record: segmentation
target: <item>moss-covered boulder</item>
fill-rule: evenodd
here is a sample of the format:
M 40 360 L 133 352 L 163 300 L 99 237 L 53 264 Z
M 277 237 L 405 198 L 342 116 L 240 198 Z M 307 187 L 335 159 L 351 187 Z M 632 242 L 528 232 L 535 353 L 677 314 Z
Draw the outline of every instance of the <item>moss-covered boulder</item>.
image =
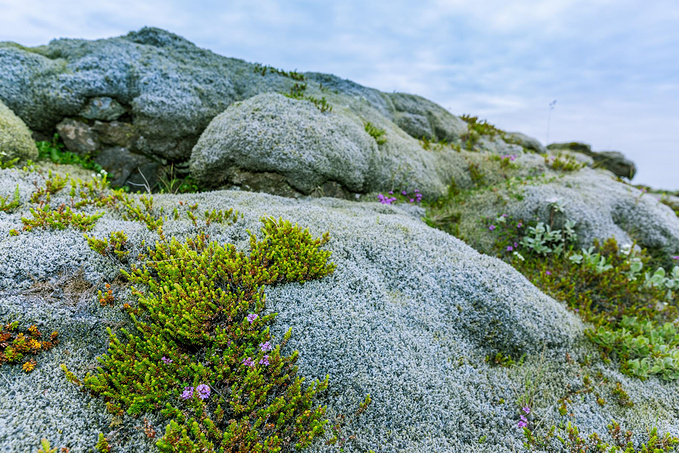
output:
M 29 159 L 36 159 L 38 155 L 38 151 L 28 128 L 21 119 L 14 114 L 0 99 L 0 161 L 4 162 L 15 159 L 23 161 Z

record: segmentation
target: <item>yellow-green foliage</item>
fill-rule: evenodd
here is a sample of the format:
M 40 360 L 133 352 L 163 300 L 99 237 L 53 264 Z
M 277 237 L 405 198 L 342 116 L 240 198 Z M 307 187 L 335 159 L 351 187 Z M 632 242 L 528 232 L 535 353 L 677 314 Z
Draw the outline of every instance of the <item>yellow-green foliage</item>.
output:
M 17 185 L 12 197 L 12 201 L 8 202 L 10 195 L 4 196 L 0 196 L 0 211 L 6 212 L 10 212 L 19 207 L 20 203 L 20 197 L 19 186 Z
M 111 232 L 109 239 L 102 239 L 102 240 L 89 236 L 85 234 L 84 236 L 88 243 L 91 249 L 104 256 L 115 256 L 118 260 L 122 261 L 126 260 L 130 252 L 128 249 L 128 237 L 123 231 Z
M 32 358 L 25 360 L 28 356 L 36 356 L 39 352 L 48 350 L 58 343 L 57 332 L 53 332 L 47 340 L 40 341 L 42 334 L 34 324 L 24 331 L 20 331 L 18 322 L 14 322 L 0 327 L 0 366 L 6 362 L 11 364 L 24 361 L 22 368 L 27 372 L 33 371 L 36 363 Z
M 65 204 L 61 204 L 56 210 L 52 210 L 49 204 L 43 207 L 33 208 L 29 208 L 33 218 L 22 217 L 22 221 L 24 225 L 23 230 L 30 231 L 35 228 L 48 228 L 62 230 L 70 226 L 83 231 L 88 231 L 92 229 L 96 221 L 105 214 L 101 212 L 91 215 L 87 215 L 83 213 L 74 213 L 70 207 L 66 207 Z
M 35 203 L 39 203 L 43 197 L 46 202 L 50 202 L 51 195 L 55 194 L 64 188 L 69 181 L 69 176 L 62 176 L 56 173 L 53 174 L 51 170 L 50 170 L 44 187 L 38 188 L 38 190 L 31 195 L 31 202 Z
M 585 164 L 577 161 L 576 159 L 571 156 L 564 154 L 560 153 L 555 157 L 545 156 L 545 164 L 551 168 L 558 171 L 567 172 L 571 172 L 579 170 L 583 168 Z
M 111 450 L 109 443 L 108 445 L 108 440 L 101 432 L 98 437 L 98 440 L 95 446 L 95 448 L 98 452 L 103 453 L 109 453 Z
M 327 234 L 316 240 L 306 231 L 285 221 L 264 218 L 261 241 L 251 234 L 251 255 L 236 251 L 234 246 L 208 242 L 204 235 L 181 242 L 173 239 L 156 243 L 155 249 L 149 250 L 142 267 L 133 267 L 123 275 L 140 288 L 132 288 L 138 299 L 138 307 L 128 309 L 135 327 L 135 332 L 122 331 L 122 339 L 111 333 L 109 350 L 100 360 L 102 366 L 84 378 L 84 386 L 94 393 L 106 397 L 109 411 L 118 414 L 124 409 L 130 414 L 162 410 L 162 414 L 170 419 L 165 435 L 157 444 L 160 451 L 227 451 L 252 452 L 304 447 L 324 431 L 324 407 L 313 407 L 314 396 L 327 388 L 328 379 L 303 387 L 303 378 L 295 377 L 298 352 L 286 357 L 280 353 L 292 332 L 287 333 L 281 344 L 274 346 L 268 327 L 276 314 L 263 315 L 265 300 L 262 285 L 318 279 L 334 271 L 335 266 L 328 262 L 330 252 L 318 250 L 328 239 Z
M 142 203 L 141 207 L 136 201 L 134 204 L 127 198 L 121 203 L 122 215 L 125 220 L 139 221 L 145 224 L 150 231 L 156 231 L 164 224 L 164 217 L 160 216 L 155 216 L 153 213 L 153 196 L 142 196 L 138 199 Z
M 39 448 L 37 453 L 55 453 L 57 452 L 57 448 L 52 448 L 49 441 L 48 440 L 43 438 L 41 441 L 41 447 Z
M 504 136 L 505 132 L 488 123 L 486 120 L 479 120 L 477 116 L 463 115 L 460 118 L 466 122 L 468 126 L 468 132 L 461 137 L 465 148 L 469 150 L 472 150 L 482 136 L 486 136 L 493 137 L 497 135 Z
M 386 133 L 384 129 L 379 129 L 370 122 L 365 122 L 364 124 L 365 130 L 369 135 L 375 139 L 377 145 L 381 145 L 385 144 L 387 140 L 384 136 Z

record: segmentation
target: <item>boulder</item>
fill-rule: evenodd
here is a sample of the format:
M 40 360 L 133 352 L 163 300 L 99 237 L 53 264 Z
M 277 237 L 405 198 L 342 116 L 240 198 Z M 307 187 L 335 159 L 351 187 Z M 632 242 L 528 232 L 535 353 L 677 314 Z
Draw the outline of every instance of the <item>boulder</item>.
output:
M 584 154 L 592 158 L 594 162 L 594 167 L 604 168 L 610 171 L 617 176 L 627 178 L 631 181 L 636 173 L 636 168 L 635 164 L 621 153 L 617 151 L 602 151 L 596 152 L 592 150 L 590 145 L 578 142 L 572 142 L 568 143 L 556 143 L 548 145 L 549 150 L 558 151 L 565 150 Z
M 535 138 L 531 137 L 519 132 L 509 132 L 504 134 L 504 138 L 506 142 L 517 144 L 528 150 L 536 152 L 540 154 L 544 154 L 547 150 L 545 146 L 541 142 Z
M 393 116 L 393 121 L 406 132 L 417 139 L 425 138 L 431 141 L 443 141 L 452 142 L 458 139 L 467 132 L 467 125 L 463 120 L 449 112 L 440 106 L 422 97 L 410 94 L 400 93 L 391 93 L 386 95 L 393 105 L 395 112 Z
M 425 196 L 433 198 L 444 193 L 446 184 L 466 170 L 467 165 L 463 156 L 446 145 L 440 153 L 424 149 L 421 144 L 370 107 L 364 107 L 356 113 L 350 109 L 339 106 L 331 111 L 323 113 L 309 101 L 293 99 L 274 93 L 259 95 L 233 105 L 212 121 L 193 150 L 190 166 L 191 175 L 201 184 L 211 187 L 223 187 L 262 191 L 285 196 L 320 195 L 353 198 L 358 194 L 379 191 L 418 189 Z M 380 145 L 365 130 L 363 117 L 371 121 L 380 129 L 384 128 L 386 142 Z
M 2 101 L 0 96 L 0 162 L 6 162 L 17 158 L 22 161 L 29 159 L 36 159 L 38 156 L 38 151 L 29 130 L 22 120 L 13 113 Z
M 615 151 L 602 151 L 598 152 L 592 152 L 591 156 L 594 160 L 595 166 L 604 168 L 610 171 L 617 176 L 626 178 L 632 180 L 636 173 L 636 168 L 635 164 L 624 156 L 621 152 Z
M 215 186 L 233 179 L 235 168 L 252 172 L 274 172 L 283 175 L 287 184 L 304 194 L 308 194 L 328 181 L 335 181 L 353 192 L 364 192 L 371 163 L 377 151 L 375 140 L 367 134 L 363 128 L 343 115 L 335 113 L 322 113 L 309 101 L 291 99 L 279 94 L 262 94 L 233 106 L 212 121 L 193 150 L 191 161 L 191 174 L 201 183 Z

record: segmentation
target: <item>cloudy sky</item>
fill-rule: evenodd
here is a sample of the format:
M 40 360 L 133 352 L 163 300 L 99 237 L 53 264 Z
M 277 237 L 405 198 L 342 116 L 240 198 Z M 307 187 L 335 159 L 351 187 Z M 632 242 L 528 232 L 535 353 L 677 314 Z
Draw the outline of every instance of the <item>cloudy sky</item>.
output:
M 167 29 L 219 54 L 288 69 L 332 73 L 381 90 L 408 92 L 425 96 L 457 114 L 474 114 L 505 130 L 526 132 L 544 142 L 583 141 L 591 144 L 594 150 L 620 150 L 637 163 L 639 170 L 634 182 L 679 191 L 679 0 L 419 0 L 343 0 L 334 2 L 314 0 L 96 0 L 0 0 L 0 39 L 32 46 L 60 37 L 95 39 L 120 35 L 147 25 Z M 556 100 L 549 122 L 549 102 Z

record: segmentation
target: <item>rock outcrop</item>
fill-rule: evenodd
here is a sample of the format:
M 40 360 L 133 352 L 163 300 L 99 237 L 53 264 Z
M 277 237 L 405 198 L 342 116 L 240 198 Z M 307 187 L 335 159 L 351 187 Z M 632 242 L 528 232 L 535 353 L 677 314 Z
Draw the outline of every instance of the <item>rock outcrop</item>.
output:
M 556 143 L 548 145 L 548 149 L 556 152 L 565 150 L 583 154 L 593 159 L 593 166 L 600 168 L 604 168 L 610 171 L 617 176 L 626 178 L 632 180 L 636 172 L 636 168 L 635 164 L 621 153 L 617 151 L 600 151 L 596 152 L 592 150 L 589 144 L 578 142 L 570 142 L 568 143 Z
M 327 98 L 334 105 L 345 105 L 360 117 L 362 109 L 368 107 L 384 122 L 395 122 L 416 138 L 453 141 L 466 131 L 466 124 L 439 106 L 421 97 L 403 94 L 387 94 L 329 75 L 313 73 L 305 74 L 290 73 L 221 56 L 197 47 L 182 37 L 154 28 L 146 28 L 121 37 L 92 41 L 65 39 L 54 40 L 44 47 L 28 48 L 12 43 L 0 43 L 0 98 L 33 130 L 50 136 L 59 130 L 69 150 L 78 153 L 93 153 L 97 151 L 116 158 L 104 157 L 100 162 L 109 173 L 138 176 L 138 169 L 145 165 L 147 180 L 156 181 L 162 168 L 185 171 L 193 148 L 210 121 L 234 103 L 264 93 L 288 93 L 297 84 L 303 84 L 309 95 Z M 125 133 L 105 134 L 101 129 L 120 129 Z M 157 163 L 151 175 L 151 161 Z M 118 169 L 113 161 L 122 162 Z
M 7 162 L 16 159 L 23 161 L 30 159 L 36 159 L 38 155 L 38 151 L 29 130 L 22 120 L 18 117 L 0 100 L 0 162 Z

